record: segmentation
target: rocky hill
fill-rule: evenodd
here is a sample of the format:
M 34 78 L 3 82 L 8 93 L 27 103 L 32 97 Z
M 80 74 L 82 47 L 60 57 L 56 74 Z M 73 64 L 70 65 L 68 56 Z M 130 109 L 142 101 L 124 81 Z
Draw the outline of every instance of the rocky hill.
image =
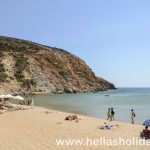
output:
M 87 66 L 85 62 L 76 56 L 71 54 L 64 50 L 52 47 L 46 46 L 28 41 L 12 38 L 0 36 L 0 94 L 9 93 L 42 93 L 40 94 L 47 93 L 65 93 L 88 92 L 93 92 L 100 91 L 108 89 L 115 89 L 114 85 L 103 79 L 95 76 L 94 72 Z

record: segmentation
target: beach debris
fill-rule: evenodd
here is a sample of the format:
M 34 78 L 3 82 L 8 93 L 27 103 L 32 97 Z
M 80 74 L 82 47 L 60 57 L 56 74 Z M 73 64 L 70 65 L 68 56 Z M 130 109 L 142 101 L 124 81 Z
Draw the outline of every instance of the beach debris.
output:
M 101 126 L 103 125 L 97 127 L 100 129 L 105 129 L 105 126 Z
M 62 124 L 62 122 L 57 122 L 59 123 L 55 123 L 58 124 Z
M 78 123 L 79 121 L 79 119 L 76 119 L 75 122 Z
M 0 111 L 0 114 L 3 114 L 5 112 Z
M 51 111 L 45 111 L 45 114 L 53 113 Z
M 98 126 L 99 129 L 102 129 L 109 130 L 117 126 L 115 125 L 116 126 L 107 124 L 105 125 Z

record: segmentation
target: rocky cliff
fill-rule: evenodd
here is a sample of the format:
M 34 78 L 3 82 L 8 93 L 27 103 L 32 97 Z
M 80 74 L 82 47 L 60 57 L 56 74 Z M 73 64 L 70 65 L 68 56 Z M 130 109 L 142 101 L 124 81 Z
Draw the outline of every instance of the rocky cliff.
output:
M 64 93 L 89 92 L 93 92 L 100 91 L 108 89 L 113 89 L 115 88 L 113 84 L 101 78 L 96 77 L 94 73 L 86 64 L 85 62 L 76 56 L 71 54 L 64 50 L 52 47 L 46 46 L 28 41 L 12 38 L 0 36 L 0 93 L 4 94 L 5 93 L 21 93 L 25 92 L 30 93 Z

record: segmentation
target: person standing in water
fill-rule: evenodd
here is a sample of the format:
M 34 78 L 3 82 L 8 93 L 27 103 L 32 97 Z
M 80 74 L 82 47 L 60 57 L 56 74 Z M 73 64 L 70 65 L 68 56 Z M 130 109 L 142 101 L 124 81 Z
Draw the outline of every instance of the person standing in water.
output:
M 134 113 L 133 109 L 131 109 L 131 123 L 134 124 L 135 112 Z
M 111 108 L 111 112 L 110 121 L 114 120 L 113 121 L 115 120 L 114 116 L 115 112 L 114 112 L 113 108 Z
M 109 107 L 107 114 L 107 120 L 109 120 L 111 116 L 111 112 Z
M 34 108 L 34 101 L 32 97 L 31 104 L 31 108 Z

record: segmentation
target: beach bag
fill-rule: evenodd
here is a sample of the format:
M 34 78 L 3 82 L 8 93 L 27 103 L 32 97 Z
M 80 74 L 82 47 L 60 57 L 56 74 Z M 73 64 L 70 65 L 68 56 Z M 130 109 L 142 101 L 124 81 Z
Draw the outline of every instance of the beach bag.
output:
M 135 113 L 134 112 L 134 117 L 136 117 Z

